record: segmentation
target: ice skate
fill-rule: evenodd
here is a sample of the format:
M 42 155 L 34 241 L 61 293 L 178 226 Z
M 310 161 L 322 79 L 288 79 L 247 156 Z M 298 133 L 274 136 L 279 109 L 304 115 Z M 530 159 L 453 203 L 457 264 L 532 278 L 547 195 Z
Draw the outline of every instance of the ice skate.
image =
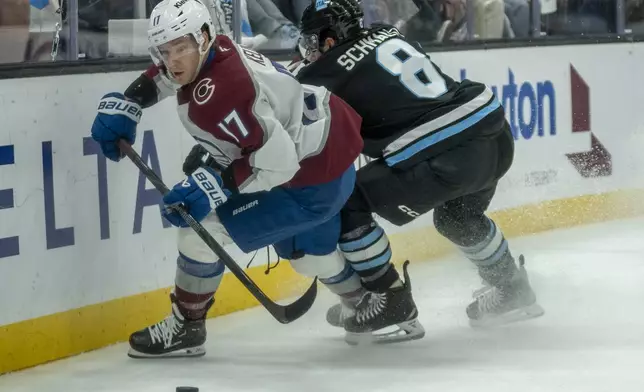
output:
M 486 327 L 500 325 L 529 319 L 538 317 L 544 314 L 543 308 L 537 303 L 536 296 L 530 285 L 527 273 L 524 265 L 525 261 L 522 254 L 519 258 L 519 268 L 511 279 L 506 283 L 494 287 L 489 286 L 479 290 L 476 300 L 467 307 L 466 312 L 470 320 L 470 325 L 474 327 Z
M 366 290 L 362 289 L 356 295 L 347 298 L 343 297 L 340 297 L 340 303 L 334 305 L 329 308 L 326 315 L 326 320 L 331 326 L 338 327 L 343 327 L 345 320 L 355 315 L 355 310 L 358 303 L 362 297 L 366 292 Z
M 205 318 L 197 320 L 186 320 L 178 308 L 175 297 L 171 293 L 172 312 L 167 318 L 151 326 L 133 333 L 129 338 L 130 348 L 128 356 L 135 358 L 184 357 L 203 356 L 206 352 L 204 346 L 207 337 Z M 211 299 L 208 308 L 215 302 Z
M 409 262 L 407 260 L 403 266 L 405 282 L 402 287 L 393 287 L 382 293 L 372 292 L 365 293 L 356 307 L 354 315 L 346 319 L 344 325 L 346 332 L 345 341 L 352 345 L 371 343 L 381 344 L 386 343 L 392 343 L 423 338 L 425 334 L 424 328 L 417 319 L 418 311 L 411 294 L 411 284 L 407 269 Z

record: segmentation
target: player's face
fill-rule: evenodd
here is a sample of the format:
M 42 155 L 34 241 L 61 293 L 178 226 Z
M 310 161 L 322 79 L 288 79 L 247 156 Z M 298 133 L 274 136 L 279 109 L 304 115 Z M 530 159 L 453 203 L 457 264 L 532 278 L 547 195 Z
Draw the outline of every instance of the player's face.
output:
M 319 51 L 319 43 L 317 34 L 302 34 L 299 40 L 298 46 L 300 53 L 302 57 L 310 62 L 314 62 L 319 58 L 321 54 Z
M 158 47 L 158 52 L 168 70 L 176 81 L 182 85 L 190 83 L 194 78 L 197 72 L 201 58 L 197 43 L 192 36 L 185 36 L 180 38 L 176 39 Z

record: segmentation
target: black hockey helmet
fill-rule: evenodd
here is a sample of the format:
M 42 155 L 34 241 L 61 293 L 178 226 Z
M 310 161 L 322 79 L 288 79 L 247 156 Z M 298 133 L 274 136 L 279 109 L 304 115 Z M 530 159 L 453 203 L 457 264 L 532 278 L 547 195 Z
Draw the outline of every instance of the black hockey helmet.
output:
M 299 46 L 302 57 L 309 58 L 312 53 L 319 52 L 320 45 L 326 38 L 330 37 L 339 42 L 349 39 L 357 35 L 364 29 L 363 24 L 363 18 L 364 14 L 358 0 L 312 0 L 310 4 L 303 13 L 300 25 L 301 35 Z

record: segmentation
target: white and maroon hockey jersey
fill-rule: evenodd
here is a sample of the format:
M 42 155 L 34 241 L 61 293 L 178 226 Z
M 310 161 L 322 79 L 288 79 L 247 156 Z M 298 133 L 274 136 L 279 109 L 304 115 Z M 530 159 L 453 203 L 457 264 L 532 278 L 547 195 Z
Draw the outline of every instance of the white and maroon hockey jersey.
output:
M 246 193 L 264 191 L 280 185 L 294 187 L 309 186 L 328 182 L 340 176 L 358 158 L 363 146 L 360 134 L 361 118 L 350 106 L 324 88 L 300 84 L 284 67 L 253 51 L 239 46 L 225 36 L 217 36 L 214 43 L 215 55 L 202 69 L 194 82 L 181 88 L 177 93 L 179 116 L 184 126 L 197 141 L 206 148 L 220 165 L 227 168 L 222 174 L 225 186 L 231 190 Z M 147 76 L 162 83 L 158 77 L 159 69 L 154 66 L 146 71 Z M 159 94 L 170 91 L 159 85 Z

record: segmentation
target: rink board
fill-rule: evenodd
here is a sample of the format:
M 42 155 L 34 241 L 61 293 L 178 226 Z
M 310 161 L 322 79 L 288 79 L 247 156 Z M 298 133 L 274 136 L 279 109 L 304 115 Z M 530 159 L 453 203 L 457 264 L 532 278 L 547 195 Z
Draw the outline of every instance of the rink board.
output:
M 88 136 L 97 101 L 107 91 L 122 91 L 139 72 L 0 80 L 0 224 L 0 298 L 4 298 L 0 321 L 0 373 L 16 370 L 125 340 L 129 333 L 167 315 L 169 289 L 173 283 L 176 253 L 174 229 L 164 224 L 159 214 L 159 196 L 130 162 L 108 163 Z M 435 53 L 431 58 L 456 80 L 466 76 L 489 84 L 503 103 L 517 140 L 514 166 L 501 182 L 490 210 L 508 237 L 643 213 L 644 180 L 643 127 L 644 77 L 644 44 L 613 44 Z M 180 125 L 172 98 L 144 112 L 135 147 L 169 185 L 180 180 L 183 159 L 194 143 Z M 396 262 L 425 260 L 452 250 L 448 243 L 437 236 L 429 213 L 402 229 L 383 224 L 391 235 Z M 248 272 L 273 299 L 298 294 L 308 282 L 296 276 L 286 262 L 264 275 L 266 251 L 260 250 Z M 211 315 L 225 314 L 257 304 L 227 272 Z M 231 248 L 232 255 L 245 267 L 252 256 Z

